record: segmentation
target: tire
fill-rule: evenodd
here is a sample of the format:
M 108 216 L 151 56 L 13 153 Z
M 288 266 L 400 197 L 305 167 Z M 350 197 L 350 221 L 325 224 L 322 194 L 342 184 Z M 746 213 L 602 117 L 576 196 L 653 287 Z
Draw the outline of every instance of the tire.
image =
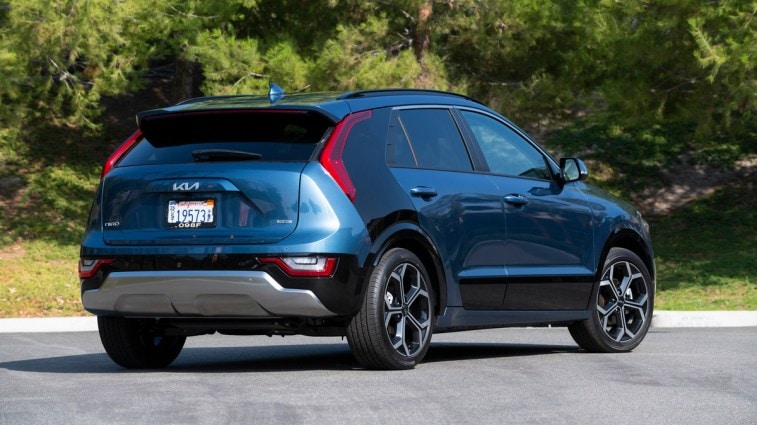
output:
M 650 273 L 641 259 L 631 251 L 621 248 L 612 248 L 609 252 L 603 268 L 600 281 L 592 298 L 592 311 L 589 319 L 569 326 L 570 334 L 578 345 L 587 351 L 606 353 L 631 351 L 642 342 L 650 325 L 653 311 L 654 289 Z
M 116 317 L 108 317 L 98 316 L 98 325 L 100 337 L 106 352 L 113 361 L 124 368 L 133 369 L 152 369 L 165 367 L 174 361 L 181 351 L 186 340 L 185 336 L 162 336 L 153 331 L 154 320 L 144 319 L 135 319 Z
M 397 370 L 412 369 L 423 359 L 429 347 L 433 331 L 434 299 L 428 273 L 419 258 L 408 250 L 397 248 L 386 252 L 368 278 L 366 292 L 361 310 L 351 319 L 347 327 L 347 338 L 353 355 L 364 367 L 372 369 Z

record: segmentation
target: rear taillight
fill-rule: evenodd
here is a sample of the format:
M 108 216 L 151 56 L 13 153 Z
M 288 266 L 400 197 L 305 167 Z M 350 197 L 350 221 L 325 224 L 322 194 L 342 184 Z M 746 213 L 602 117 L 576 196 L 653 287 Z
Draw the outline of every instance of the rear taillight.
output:
M 115 260 L 111 259 L 80 259 L 79 264 L 79 275 L 80 279 L 87 279 L 92 277 L 97 274 L 101 266 L 112 263 Z
M 337 263 L 337 257 L 311 256 L 304 256 L 300 257 L 261 257 L 257 260 L 262 263 L 274 263 L 288 275 L 294 277 L 327 277 L 332 275 Z
M 355 125 L 360 122 L 371 118 L 372 112 L 369 110 L 349 115 L 337 124 L 335 129 L 329 138 L 323 151 L 320 158 L 320 163 L 332 177 L 348 197 L 350 201 L 354 201 L 356 194 L 356 190 L 347 172 L 342 158 L 345 146 L 350 132 Z
M 141 139 L 142 135 L 141 131 L 138 130 L 130 136 L 125 142 L 116 149 L 106 161 L 103 166 L 101 176 L 101 180 L 109 173 L 123 156 Z

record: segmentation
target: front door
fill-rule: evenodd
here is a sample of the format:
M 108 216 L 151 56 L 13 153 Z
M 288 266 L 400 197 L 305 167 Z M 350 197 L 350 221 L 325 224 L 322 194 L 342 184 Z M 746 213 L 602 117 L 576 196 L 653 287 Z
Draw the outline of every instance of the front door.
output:
M 534 145 L 505 123 L 491 116 L 462 109 L 461 114 L 478 145 L 503 203 L 507 229 L 503 261 L 507 276 L 507 291 L 503 305 L 503 309 L 520 310 L 539 310 L 586 309 L 593 281 L 593 253 L 592 214 L 586 197 L 572 184 L 562 184 L 555 179 L 546 156 Z

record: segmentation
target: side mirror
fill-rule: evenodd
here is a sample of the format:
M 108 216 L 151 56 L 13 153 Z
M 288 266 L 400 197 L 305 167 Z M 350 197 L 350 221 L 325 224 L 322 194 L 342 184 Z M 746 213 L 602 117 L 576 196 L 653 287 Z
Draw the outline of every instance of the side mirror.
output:
M 561 179 L 566 183 L 583 180 L 588 177 L 588 171 L 584 163 L 580 159 L 571 157 L 569 158 L 561 158 L 560 163 Z

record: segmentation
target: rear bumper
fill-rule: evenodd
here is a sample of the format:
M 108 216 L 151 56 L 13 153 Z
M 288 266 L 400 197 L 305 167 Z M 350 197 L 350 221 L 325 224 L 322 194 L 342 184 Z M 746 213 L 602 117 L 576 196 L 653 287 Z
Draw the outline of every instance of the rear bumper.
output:
M 195 271 L 151 271 L 111 272 L 99 287 L 81 292 L 84 308 L 96 315 L 171 317 L 332 317 L 338 315 L 327 308 L 311 290 L 284 288 L 265 271 L 225 271 L 221 270 Z

